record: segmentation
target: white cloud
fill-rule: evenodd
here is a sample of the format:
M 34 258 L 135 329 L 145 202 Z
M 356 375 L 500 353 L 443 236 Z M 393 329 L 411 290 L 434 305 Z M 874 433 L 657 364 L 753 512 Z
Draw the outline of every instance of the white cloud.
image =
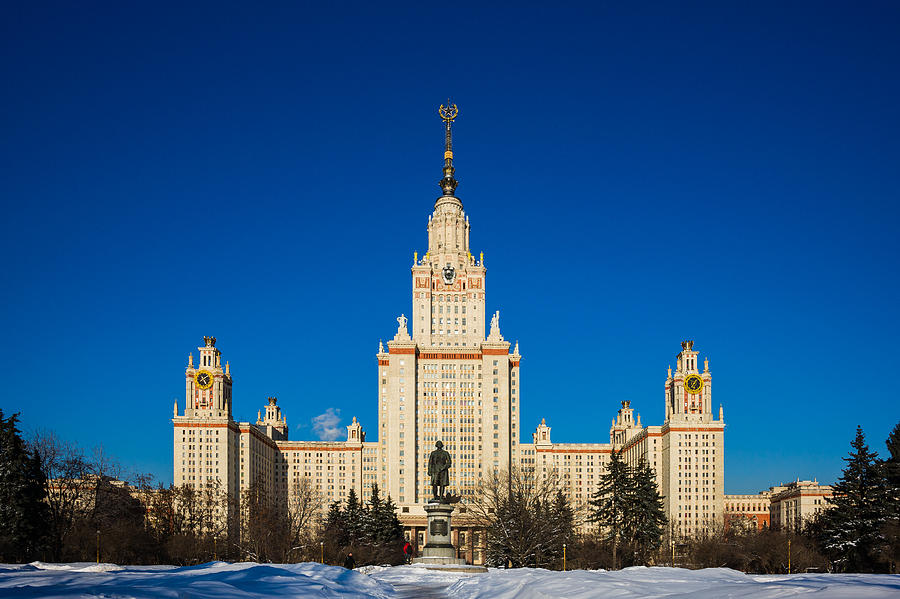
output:
M 342 437 L 346 432 L 340 425 L 340 409 L 328 408 L 325 412 L 311 419 L 313 431 L 318 435 L 320 440 L 327 441 L 333 441 Z

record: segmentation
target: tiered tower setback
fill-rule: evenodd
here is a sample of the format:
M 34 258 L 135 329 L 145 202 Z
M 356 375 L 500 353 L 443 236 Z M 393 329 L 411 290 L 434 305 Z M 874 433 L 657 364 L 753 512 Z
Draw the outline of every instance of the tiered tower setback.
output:
M 411 252 L 411 318 L 401 313 L 393 339 L 378 346 L 376 390 L 378 401 L 377 441 L 367 441 L 362 425 L 353 417 L 344 441 L 291 441 L 286 417 L 274 396 L 267 399 L 255 422 L 236 422 L 232 417 L 232 372 L 212 337 L 205 337 L 196 360 L 191 353 L 185 372 L 185 406 L 174 405 L 174 484 L 229 493 L 232 499 L 222 516 L 234 527 L 242 493 L 256 487 L 280 501 L 289 502 L 305 482 L 320 492 L 324 504 L 345 499 L 351 488 L 365 501 L 375 483 L 397 503 L 409 540 L 421 547 L 427 540 L 426 514 L 422 506 L 432 493 L 427 470 L 428 456 L 439 439 L 452 457 L 449 491 L 461 498 L 452 541 L 472 563 L 482 563 L 484 535 L 466 515 L 466 503 L 478 490 L 478 483 L 493 471 L 519 466 L 542 477 L 556 476 L 575 507 L 584 507 L 598 487 L 612 452 L 619 452 L 631 466 L 645 461 L 655 472 L 673 535 L 691 535 L 723 524 L 724 475 L 723 410 L 713 415 L 712 380 L 707 359 L 702 362 L 691 341 L 684 341 L 664 382 L 665 420 L 661 425 L 644 426 L 628 400 L 622 401 L 605 443 L 553 443 L 546 420 L 542 420 L 530 442 L 520 446 L 521 360 L 518 343 L 512 344 L 501 335 L 499 311 L 487 311 L 485 255 L 471 253 L 469 218 L 456 191 L 452 127 L 459 110 L 449 102 L 439 110 L 446 131 L 440 191 L 426 225 L 427 250 Z
M 470 225 L 460 199 L 455 195 L 457 184 L 453 163 L 452 124 L 459 111 L 450 103 L 439 110 L 446 127 L 443 176 L 439 183 L 441 191 L 426 225 L 428 248 L 420 260 L 418 251 L 413 253 L 412 276 L 412 320 L 399 316 L 397 334 L 377 353 L 378 368 L 380 483 L 398 502 L 404 513 L 424 524 L 426 517 L 421 505 L 431 492 L 426 459 L 439 439 L 453 458 L 450 487 L 464 498 L 474 493 L 478 483 L 489 469 L 506 469 L 518 459 L 518 421 L 519 365 L 521 357 L 500 334 L 499 311 L 492 315 L 490 333 L 485 337 L 486 321 L 485 299 L 486 275 L 482 253 L 477 260 L 470 250 Z

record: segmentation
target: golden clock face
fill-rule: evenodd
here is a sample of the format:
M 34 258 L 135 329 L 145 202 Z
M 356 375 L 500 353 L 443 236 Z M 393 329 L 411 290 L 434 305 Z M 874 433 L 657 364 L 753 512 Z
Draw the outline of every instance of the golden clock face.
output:
M 691 374 L 685 379 L 684 384 L 686 390 L 691 394 L 698 394 L 702 391 L 703 385 L 703 379 L 699 375 L 695 374 Z
M 207 389 L 211 387 L 213 383 L 213 378 L 211 373 L 205 370 L 201 370 L 196 373 L 195 378 L 196 383 L 200 389 Z

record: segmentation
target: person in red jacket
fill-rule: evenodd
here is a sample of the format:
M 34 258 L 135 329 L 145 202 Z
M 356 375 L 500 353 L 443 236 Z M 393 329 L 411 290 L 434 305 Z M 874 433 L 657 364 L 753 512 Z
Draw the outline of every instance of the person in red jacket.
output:
M 413 548 L 410 542 L 406 541 L 403 547 L 403 551 L 405 558 L 405 562 L 409 565 L 411 562 L 413 552 Z

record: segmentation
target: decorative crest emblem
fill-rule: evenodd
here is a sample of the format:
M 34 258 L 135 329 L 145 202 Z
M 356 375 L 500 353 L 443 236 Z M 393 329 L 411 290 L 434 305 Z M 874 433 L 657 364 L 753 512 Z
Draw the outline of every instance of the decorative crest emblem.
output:
M 442 271 L 444 282 L 448 285 L 452 284 L 455 278 L 455 270 L 453 266 L 448 262 Z
M 448 98 L 447 106 L 441 105 L 439 109 L 439 114 L 445 122 L 452 122 L 458 115 L 458 108 L 456 104 L 451 104 Z

